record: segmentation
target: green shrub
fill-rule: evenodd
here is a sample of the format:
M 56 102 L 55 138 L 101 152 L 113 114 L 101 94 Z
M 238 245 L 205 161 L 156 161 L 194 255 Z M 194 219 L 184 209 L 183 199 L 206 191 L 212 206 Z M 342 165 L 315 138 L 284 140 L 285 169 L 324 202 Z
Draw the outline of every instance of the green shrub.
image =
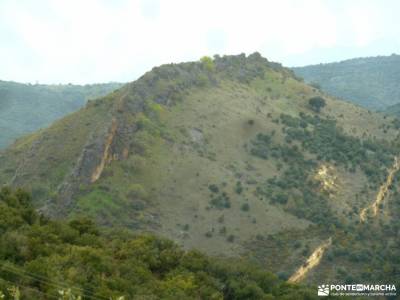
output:
M 227 241 L 232 243 L 233 241 L 234 243 L 235 237 L 235 236 L 231 234 L 227 237 Z
M 203 56 L 200 60 L 202 64 L 202 65 L 208 72 L 212 72 L 216 69 L 215 68 L 214 62 L 212 58 L 208 56 Z
M 222 209 L 226 208 L 230 208 L 231 206 L 230 200 L 228 195 L 225 192 L 221 194 L 214 197 L 210 200 L 210 205 L 215 208 Z
M 239 180 L 236 184 L 235 191 L 237 194 L 241 194 L 243 190 L 243 187 L 240 181 Z
M 325 99 L 319 96 L 315 96 L 317 97 L 313 97 L 308 100 L 308 103 L 311 109 L 316 112 L 319 113 L 322 108 L 326 105 L 326 103 Z
M 241 210 L 246 212 L 249 211 L 250 207 L 248 203 L 245 203 L 241 205 Z
M 146 199 L 148 195 L 146 191 L 142 185 L 140 184 L 132 184 L 129 186 L 129 190 L 128 194 L 130 198 L 135 199 L 139 198 L 140 199 Z
M 219 193 L 219 189 L 217 185 L 216 184 L 212 184 L 208 186 L 209 190 L 214 193 Z

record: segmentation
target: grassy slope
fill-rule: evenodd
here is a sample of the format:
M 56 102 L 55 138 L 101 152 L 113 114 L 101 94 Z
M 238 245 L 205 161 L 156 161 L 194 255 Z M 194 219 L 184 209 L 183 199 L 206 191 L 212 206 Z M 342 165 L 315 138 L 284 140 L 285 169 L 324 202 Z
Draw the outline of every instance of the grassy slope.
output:
M 191 86 L 179 92 L 179 100 L 173 105 L 161 105 L 158 121 L 149 121 L 150 125 L 159 129 L 142 130 L 132 135 L 121 132 L 117 133 L 130 141 L 138 140 L 146 145 L 145 154 L 132 152 L 126 159 L 113 160 L 108 164 L 99 180 L 92 184 L 82 184 L 79 194 L 74 197 L 74 206 L 69 215 L 88 214 L 104 224 L 118 224 L 146 231 L 153 231 L 173 239 L 187 248 L 196 248 L 218 255 L 242 255 L 262 262 L 274 271 L 292 270 L 303 261 L 307 248 L 312 248 L 325 238 L 324 227 L 313 226 L 311 221 L 297 217 L 286 210 L 284 206 L 273 204 L 256 193 L 257 188 L 269 178 L 281 174 L 288 165 L 284 163 L 283 169 L 278 171 L 276 159 L 264 160 L 249 154 L 249 145 L 258 133 L 275 131 L 275 143 L 284 143 L 283 124 L 277 121 L 282 113 L 296 117 L 300 112 L 314 114 L 308 106 L 308 99 L 321 93 L 288 75 L 286 70 L 267 67 L 264 76 L 254 78 L 248 83 L 239 81 L 226 76 L 222 71 L 213 71 L 218 84 L 210 82 L 197 86 Z M 11 180 L 16 168 L 20 174 L 16 183 L 32 189 L 35 194 L 51 199 L 59 186 L 77 163 L 77 158 L 93 135 L 103 137 L 113 118 L 139 120 L 143 115 L 125 110 L 115 113 L 115 107 L 124 106 L 123 100 L 133 96 L 136 87 L 129 85 L 123 89 L 91 104 L 82 110 L 59 121 L 49 128 L 22 139 L 0 155 L 0 182 L 6 183 Z M 322 95 L 328 103 L 319 115 L 324 118 L 335 118 L 346 134 L 357 137 L 392 140 L 397 134 L 395 129 L 386 125 L 392 120 L 349 103 L 338 101 L 326 95 Z M 338 165 L 335 169 L 339 182 L 336 192 L 328 202 L 334 213 L 342 222 L 347 222 L 349 212 L 355 205 L 361 207 L 369 202 L 374 192 L 373 187 L 360 197 L 355 198 L 368 183 L 366 176 L 357 170 L 356 176 Z M 215 208 L 210 203 L 212 192 L 208 189 L 213 183 L 230 198 L 230 208 Z M 174 84 L 174 77 L 162 77 L 155 89 L 170 81 Z M 244 189 L 240 194 L 235 191 L 238 181 Z M 301 241 L 301 247 L 293 248 L 295 240 Z M 241 207 L 246 203 L 250 207 L 247 211 Z M 308 157 L 313 158 L 313 154 L 305 153 Z M 168 70 L 168 65 L 160 70 Z

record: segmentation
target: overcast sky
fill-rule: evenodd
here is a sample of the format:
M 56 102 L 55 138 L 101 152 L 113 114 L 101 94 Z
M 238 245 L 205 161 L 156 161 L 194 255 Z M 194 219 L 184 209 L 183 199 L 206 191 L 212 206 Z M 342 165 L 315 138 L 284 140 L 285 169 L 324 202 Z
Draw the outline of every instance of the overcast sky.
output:
M 389 55 L 400 51 L 400 0 L 281 0 L 247 1 L 188 0 L 0 0 L 0 80 L 11 80 L 23 82 L 56 83 L 86 83 L 116 81 L 132 81 L 155 65 L 199 59 L 202 55 L 251 53 L 257 51 L 270 60 L 280 62 L 287 66 L 296 66 L 334 61 L 363 56 Z

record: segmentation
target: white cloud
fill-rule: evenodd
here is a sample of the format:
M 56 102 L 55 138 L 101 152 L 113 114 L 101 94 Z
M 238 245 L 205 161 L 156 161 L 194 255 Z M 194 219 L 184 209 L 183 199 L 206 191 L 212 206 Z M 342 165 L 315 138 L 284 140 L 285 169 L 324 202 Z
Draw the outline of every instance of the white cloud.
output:
M 232 1 L 144 0 L 120 0 L 116 1 L 96 0 L 41 0 L 23 0 L 19 1 L 1 0 L 0 5 L 0 28 L 1 42 L 0 53 L 2 60 L 0 67 L 0 78 L 6 80 L 51 82 L 79 82 L 128 81 L 134 79 L 155 65 L 198 59 L 201 55 L 247 53 L 258 51 L 269 59 L 289 64 L 300 65 L 309 61 L 312 53 L 347 47 L 359 49 L 362 57 L 363 50 L 383 39 L 397 38 L 400 25 L 394 13 L 399 6 L 396 1 L 360 0 L 328 0 Z

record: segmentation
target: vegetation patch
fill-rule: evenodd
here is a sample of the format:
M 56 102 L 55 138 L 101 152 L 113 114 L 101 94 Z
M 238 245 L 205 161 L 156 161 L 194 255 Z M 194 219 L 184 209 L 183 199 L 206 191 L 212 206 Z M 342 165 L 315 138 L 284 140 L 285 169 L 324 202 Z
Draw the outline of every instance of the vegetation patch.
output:
M 313 299 L 315 291 L 306 287 L 289 285 L 272 274 L 252 265 L 209 257 L 197 251 L 185 251 L 171 241 L 149 235 L 136 235 L 126 231 L 106 231 L 98 227 L 88 218 L 75 219 L 68 222 L 51 220 L 37 214 L 30 204 L 31 198 L 29 194 L 20 190 L 14 191 L 4 187 L 0 192 L 0 265 L 0 295 L 6 299 L 43 299 L 52 298 L 59 299 L 61 293 L 70 299 L 145 299 L 276 299 L 283 295 L 291 299 Z

